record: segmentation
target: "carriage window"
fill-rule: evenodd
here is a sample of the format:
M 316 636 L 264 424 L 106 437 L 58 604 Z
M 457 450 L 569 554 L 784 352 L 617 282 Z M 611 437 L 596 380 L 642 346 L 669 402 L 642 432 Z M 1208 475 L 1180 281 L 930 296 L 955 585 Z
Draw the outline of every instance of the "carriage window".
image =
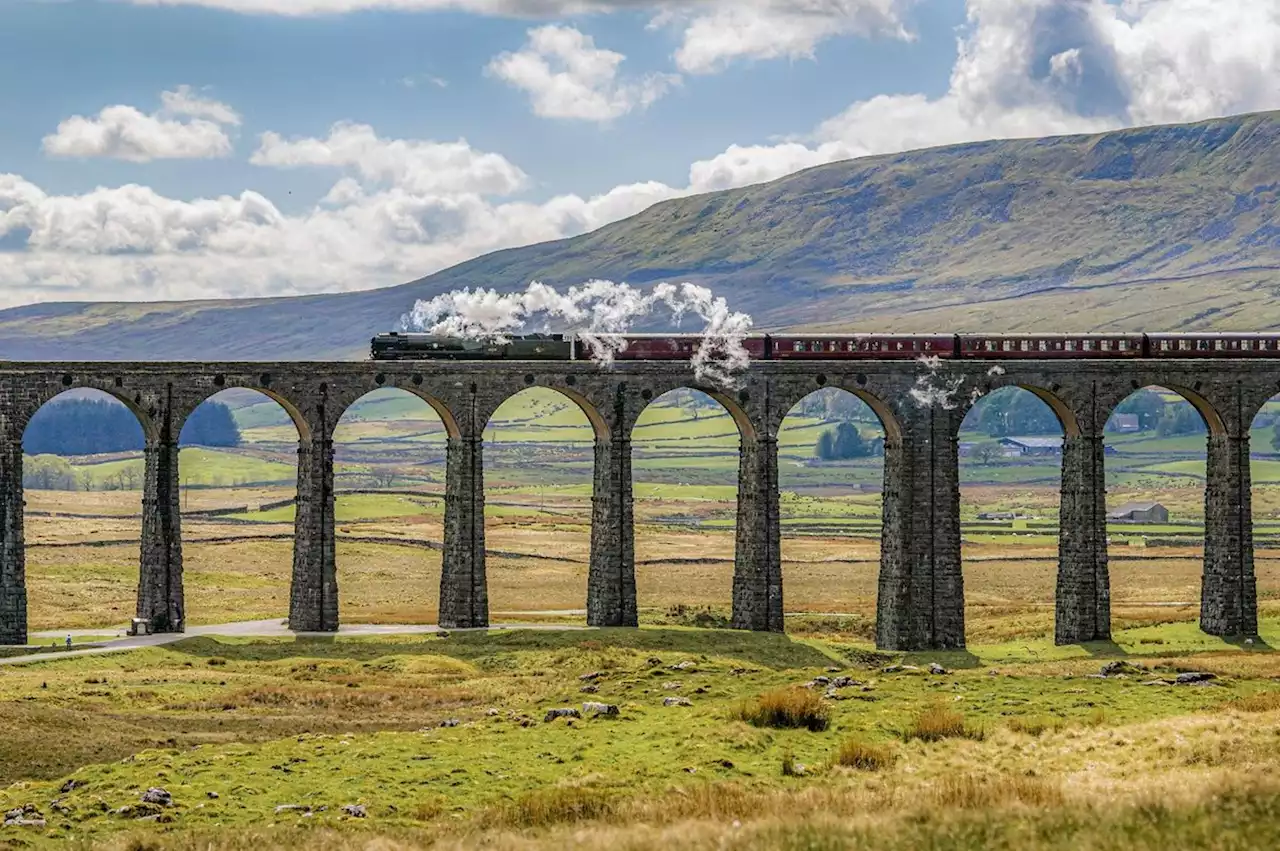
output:
M 1048 342 L 1044 340 L 1040 340 L 1038 343 L 1038 347 L 1039 351 L 1048 351 Z
M 898 341 L 894 344 L 895 350 L 899 351 L 903 351 L 903 343 L 900 341 Z
M 995 342 L 987 339 L 984 343 L 985 351 L 996 351 L 995 345 L 996 346 Z
M 1094 341 L 1090 340 L 1084 340 L 1083 343 L 1083 351 L 1093 351 L 1095 347 Z
M 1225 342 L 1220 339 L 1214 340 L 1214 350 L 1220 351 L 1225 349 Z
M 1118 343 L 1118 349 L 1121 351 L 1127 351 L 1129 348 L 1129 340 L 1119 340 Z
M 1187 340 L 1179 340 L 1178 343 L 1178 349 L 1185 351 L 1191 350 L 1192 346 L 1191 341 Z
M 1162 340 L 1160 343 L 1160 351 L 1170 351 L 1170 341 L 1166 340 Z
M 1069 341 L 1065 341 L 1065 351 L 1076 351 L 1076 341 L 1072 340 L 1067 340 Z
M 1007 352 L 1014 350 L 1014 345 L 1013 341 L 1005 340 L 1003 343 L 1003 350 Z
M 1022 351 L 1031 351 L 1031 341 L 1027 340 L 1021 340 L 1020 347 Z
M 1249 340 L 1244 340 L 1239 342 L 1240 350 L 1247 351 L 1251 351 L 1253 348 L 1253 341 Z
M 1107 340 L 1102 340 L 1100 346 L 1102 351 L 1111 351 L 1111 341 Z

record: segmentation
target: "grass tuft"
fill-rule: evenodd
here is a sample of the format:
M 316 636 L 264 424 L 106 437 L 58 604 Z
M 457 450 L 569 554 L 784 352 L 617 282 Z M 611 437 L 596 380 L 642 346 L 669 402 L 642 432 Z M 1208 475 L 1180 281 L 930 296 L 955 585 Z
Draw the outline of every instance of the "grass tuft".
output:
M 833 764 L 865 771 L 877 771 L 888 768 L 893 764 L 895 757 L 894 753 L 888 746 L 871 743 L 854 738 L 843 741 L 835 756 Z
M 1280 709 L 1280 691 L 1264 692 L 1234 699 L 1225 704 L 1225 708 L 1245 712 L 1266 712 Z
M 980 741 L 986 736 L 983 728 L 967 724 L 962 714 L 942 705 L 936 704 L 920 711 L 900 733 L 904 741 L 919 740 L 925 742 L 934 742 L 949 738 L 965 738 Z
M 534 790 L 492 813 L 487 821 L 494 826 L 504 826 L 517 828 L 538 828 L 576 822 L 605 819 L 614 814 L 616 809 L 615 803 L 607 793 L 599 789 L 586 786 L 566 786 Z
M 814 732 L 826 731 L 830 721 L 830 706 L 818 695 L 807 689 L 793 687 L 769 691 L 743 703 L 736 709 L 736 717 L 758 727 L 785 729 L 790 728 L 804 728 Z
M 964 809 L 980 809 L 1012 804 L 1022 804 L 1035 807 L 1059 806 L 1063 804 L 1064 798 L 1061 788 L 1057 783 L 1033 776 L 1012 774 L 990 776 L 969 774 L 953 774 L 940 777 L 933 791 L 934 799 L 940 806 Z

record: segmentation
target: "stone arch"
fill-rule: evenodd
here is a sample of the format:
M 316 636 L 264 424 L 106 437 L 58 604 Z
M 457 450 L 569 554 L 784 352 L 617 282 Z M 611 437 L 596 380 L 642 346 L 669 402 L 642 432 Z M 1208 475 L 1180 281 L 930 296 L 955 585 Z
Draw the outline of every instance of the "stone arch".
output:
M 868 627 L 874 622 L 883 521 L 883 487 L 886 447 L 901 444 L 901 430 L 889 407 L 866 390 L 835 385 L 811 389 L 784 410 L 777 430 L 778 448 L 779 530 L 782 570 L 791 611 L 819 614 L 832 612 L 851 613 L 866 620 Z M 864 455 L 846 458 L 821 457 L 818 446 L 822 434 L 840 425 L 849 423 L 860 432 Z M 829 529 L 809 529 L 807 534 L 786 533 L 804 525 L 806 520 L 816 526 L 827 525 Z M 868 435 L 863 412 L 869 413 L 881 435 Z M 840 488 L 855 481 L 877 488 L 869 498 L 864 489 Z M 826 411 L 805 410 L 810 401 L 826 404 Z M 816 496 L 803 491 L 816 488 Z M 812 422 L 796 423 L 802 417 Z
M 225 392 L 235 390 L 251 391 L 262 395 L 278 404 L 289 417 L 297 431 L 300 442 L 309 442 L 312 437 L 312 427 L 301 408 L 287 396 L 273 389 L 254 382 L 237 381 L 229 375 L 230 379 L 205 390 L 188 400 L 182 409 L 172 411 L 172 426 L 176 433 L 175 438 L 180 434 L 191 414 L 208 401 Z
M 186 611 L 191 623 L 280 618 L 289 611 L 297 499 L 298 442 L 303 438 L 295 412 L 276 395 L 258 387 L 230 386 L 204 397 L 183 416 L 176 436 L 179 495 L 178 502 L 184 541 L 182 550 L 183 574 L 197 581 L 184 583 Z M 207 404 L 227 403 L 228 397 L 238 394 L 253 406 L 264 405 L 270 413 L 257 419 L 259 427 L 279 427 L 283 434 L 258 443 L 243 440 L 238 447 L 208 446 L 194 441 L 190 432 L 194 416 Z M 229 540 L 222 512 L 237 510 L 235 531 L 249 540 Z M 228 476 L 223 461 L 233 463 L 240 473 Z M 201 582 L 202 576 L 217 578 Z M 227 407 L 249 407 L 233 403 Z
M 40 392 L 35 407 L 15 412 L 18 443 L 12 473 L 22 486 L 18 511 L 21 517 L 17 543 L 23 547 L 21 579 L 24 585 L 23 636 L 28 626 L 33 630 L 112 627 L 128 620 L 134 612 L 138 589 L 138 568 L 142 542 L 142 514 L 145 479 L 144 446 L 154 433 L 153 422 L 134 400 L 94 385 L 65 386 Z M 40 413 L 49 410 L 70 394 L 83 394 L 96 401 L 109 400 L 120 403 L 136 423 L 141 445 L 118 452 L 127 457 L 91 466 L 110 466 L 118 471 L 110 477 L 95 469 L 92 481 L 80 476 L 90 471 L 67 466 L 62 474 L 39 481 L 42 470 L 23 458 L 32 433 L 30 427 Z M 93 582 L 94 611 L 88 613 L 74 606 L 82 581 Z M 85 513 L 103 515 L 92 520 L 47 519 L 50 514 Z M 95 548 L 82 554 L 80 546 L 44 547 L 43 543 L 88 543 L 91 528 Z M 50 580 L 46 568 L 53 566 L 61 576 L 70 568 L 76 578 L 70 582 Z M 31 455 L 61 455 L 51 466 L 63 467 L 67 456 L 52 452 L 43 452 L 35 445 Z M 107 451 L 101 444 L 93 454 Z
M 1224 419 L 1205 395 L 1181 383 L 1158 376 L 1142 376 L 1151 380 L 1131 389 L 1107 408 L 1103 443 L 1111 451 L 1107 458 L 1106 526 L 1114 611 L 1118 614 L 1140 613 L 1157 604 L 1166 615 L 1195 619 L 1197 607 L 1190 604 L 1204 586 L 1212 546 L 1209 523 L 1214 499 L 1211 448 L 1227 438 Z M 1115 417 L 1123 404 L 1135 396 L 1146 391 L 1166 391 L 1180 398 L 1172 405 L 1187 405 L 1196 412 L 1201 431 L 1158 434 L 1158 420 L 1138 420 L 1138 430 L 1130 435 L 1117 430 Z M 1177 447 L 1143 451 L 1142 443 L 1188 444 L 1187 448 Z M 1199 514 L 1199 532 L 1182 528 L 1183 523 L 1194 522 Z M 1161 404 L 1160 419 L 1170 415 L 1169 404 Z M 1117 516 L 1129 508 L 1132 520 Z M 1184 602 L 1186 607 L 1170 608 L 1166 604 Z M 1147 546 L 1154 537 L 1157 546 Z
M 444 427 L 446 436 L 450 438 L 458 438 L 461 433 L 457 418 L 447 403 L 437 395 L 411 382 L 408 387 L 397 381 L 369 388 L 363 387 L 348 390 L 341 404 L 341 411 L 334 420 L 334 426 L 343 419 L 354 405 L 373 393 L 384 390 L 394 390 L 408 394 L 424 402 L 435 412 Z
M 1059 582 L 1060 539 L 1050 522 L 1071 513 L 1072 495 L 1063 488 L 1063 468 L 1069 440 L 1079 438 L 1080 430 L 1076 415 L 1059 395 L 1035 384 L 1014 380 L 999 383 L 968 405 L 957 431 L 961 569 L 964 593 L 964 623 L 967 632 L 989 640 L 993 616 L 1012 607 L 1028 608 L 1017 617 L 1045 635 L 1054 634 L 1054 608 Z
M 738 401 L 723 391 L 711 392 L 697 385 L 674 382 L 662 388 L 647 386 L 641 394 L 641 405 L 631 425 L 630 463 L 634 485 L 635 567 L 638 606 L 660 609 L 682 606 L 691 611 L 712 608 L 717 619 L 728 612 L 734 580 L 734 563 L 739 550 L 737 505 L 741 491 L 739 476 L 743 444 L 756 442 L 757 430 Z M 668 523 L 665 517 L 674 514 L 692 518 L 694 530 Z
M 593 466 L 598 447 L 608 442 L 609 430 L 602 416 L 591 402 L 574 389 L 534 382 L 515 392 L 503 393 L 483 423 L 484 467 L 484 539 L 486 548 L 487 600 L 498 618 L 525 611 L 533 600 L 562 601 L 541 608 L 578 610 L 587 596 L 594 517 Z
M 430 396 L 395 384 L 365 392 L 346 405 L 333 430 L 335 473 L 335 513 L 339 519 L 335 549 L 335 566 L 344 591 L 339 603 L 340 619 L 353 622 L 437 623 L 441 567 L 441 550 L 425 544 L 443 539 L 445 475 L 448 440 L 457 436 L 457 425 L 446 405 Z M 354 413 L 361 404 L 391 406 L 391 410 L 374 414 L 361 422 L 381 424 L 371 436 L 362 439 L 350 434 L 356 423 Z M 400 531 L 409 539 L 402 544 L 387 543 L 386 537 Z

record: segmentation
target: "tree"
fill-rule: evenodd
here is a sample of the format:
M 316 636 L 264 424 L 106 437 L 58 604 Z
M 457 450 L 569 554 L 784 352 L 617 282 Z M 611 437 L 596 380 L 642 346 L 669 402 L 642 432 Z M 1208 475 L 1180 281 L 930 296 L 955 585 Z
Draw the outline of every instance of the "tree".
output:
M 992 392 L 976 404 L 974 411 L 977 415 L 977 429 L 993 437 L 1016 435 L 1059 435 L 1063 433 L 1062 427 L 1054 411 L 1043 401 L 1030 392 L 1016 387 L 1005 387 Z
M 1156 430 L 1158 435 L 1163 436 L 1197 434 L 1203 434 L 1206 430 L 1203 418 L 1197 410 L 1189 402 L 1183 402 L 1179 404 L 1166 405 L 1164 412 L 1157 425 Z
M 141 450 L 145 444 L 142 429 L 136 416 L 120 402 L 113 399 L 79 398 L 65 398 L 44 406 L 31 418 L 23 438 L 24 452 L 33 455 L 49 454 L 68 456 Z
M 1114 414 L 1135 414 L 1138 418 L 1139 430 L 1145 431 L 1155 428 L 1164 413 L 1166 404 L 1160 394 L 1148 389 L 1142 389 L 1130 395 L 1115 408 Z M 1107 430 L 1112 430 L 1109 422 Z
M 23 486 L 35 490 L 76 490 L 76 478 L 75 471 L 65 459 L 52 455 L 40 455 L 30 458 L 24 459 L 23 474 Z
M 871 446 L 862 436 L 857 427 L 851 423 L 841 422 L 833 429 L 826 430 L 820 435 L 816 449 L 817 456 L 823 460 L 844 460 L 870 456 L 872 452 Z
M 194 445 L 210 447 L 235 447 L 241 445 L 241 434 L 230 408 L 219 402 L 208 401 L 198 407 L 187 419 L 180 436 L 180 444 L 185 446 Z
M 1274 451 L 1280 452 L 1280 421 L 1278 421 L 1273 428 L 1271 443 L 1271 445 Z
M 974 455 L 983 466 L 988 466 L 995 462 L 1000 456 L 1000 449 L 998 444 L 994 443 L 984 443 L 975 448 Z

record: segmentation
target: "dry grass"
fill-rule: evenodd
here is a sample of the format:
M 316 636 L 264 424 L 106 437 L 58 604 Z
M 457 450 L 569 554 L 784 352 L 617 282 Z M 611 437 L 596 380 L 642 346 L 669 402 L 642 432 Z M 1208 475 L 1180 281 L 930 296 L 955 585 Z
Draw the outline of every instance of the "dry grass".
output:
M 559 786 L 530 792 L 503 806 L 492 809 L 480 817 L 479 822 L 488 827 L 541 828 L 568 823 L 605 819 L 615 814 L 616 808 L 613 796 L 603 790 L 589 786 Z
M 961 809 L 983 809 L 1018 804 L 1036 807 L 1048 807 L 1061 806 L 1064 801 L 1063 789 L 1057 782 L 1033 776 L 1008 774 L 994 775 L 959 774 L 944 776 L 938 779 L 933 791 L 933 799 L 939 806 Z
M 941 704 L 934 704 L 917 713 L 899 733 L 904 741 L 912 741 L 935 742 L 950 738 L 963 738 L 980 741 L 986 736 L 982 728 L 968 724 L 962 714 Z
M 826 730 L 830 720 L 831 710 L 829 705 L 816 693 L 808 689 L 793 687 L 770 691 L 745 701 L 737 707 L 735 714 L 739 719 L 758 727 L 784 729 L 801 728 L 816 732 Z
M 1062 719 L 1046 716 L 1038 716 L 1028 717 L 1016 716 L 1008 719 L 1007 725 L 1010 730 L 1035 737 L 1040 736 L 1047 732 L 1057 731 L 1065 726 Z
M 1269 691 L 1236 698 L 1224 705 L 1226 709 L 1252 713 L 1259 713 L 1280 710 L 1280 691 Z
M 888 746 L 869 742 L 855 737 L 842 742 L 833 760 L 834 765 L 866 771 L 880 771 L 893 765 L 895 758 L 893 750 Z

